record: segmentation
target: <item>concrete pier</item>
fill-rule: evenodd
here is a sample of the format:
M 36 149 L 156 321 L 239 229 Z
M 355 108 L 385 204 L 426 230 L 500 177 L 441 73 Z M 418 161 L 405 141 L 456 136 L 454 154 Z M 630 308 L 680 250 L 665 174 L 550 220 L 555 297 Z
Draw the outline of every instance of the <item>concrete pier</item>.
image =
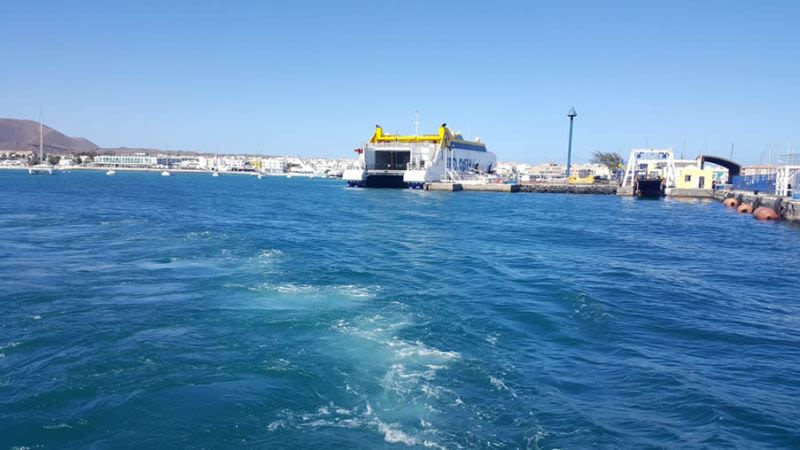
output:
M 682 189 L 674 188 L 669 191 L 667 195 L 671 197 L 696 198 L 714 198 L 714 191 L 710 189 Z
M 800 224 L 800 201 L 777 196 L 770 194 L 756 194 L 752 192 L 740 191 L 725 191 L 719 190 L 714 192 L 713 197 L 721 201 L 730 193 L 736 196 L 741 195 L 741 198 L 744 203 L 753 204 L 758 198 L 762 206 L 772 207 L 777 200 L 781 199 L 781 211 L 778 211 L 782 219 Z
M 621 187 L 617 188 L 616 195 L 625 196 L 633 196 L 634 194 L 634 190 L 632 186 L 627 186 L 629 187 Z
M 448 192 L 463 191 L 486 192 L 504 192 L 511 193 L 519 191 L 519 185 L 501 184 L 481 184 L 459 183 L 433 182 L 424 184 L 424 189 L 430 191 L 443 191 Z
M 466 191 L 485 192 L 506 192 L 510 193 L 517 192 L 521 189 L 519 185 L 506 184 L 462 184 L 462 190 Z
M 433 191 L 438 191 L 453 192 L 462 190 L 462 185 L 457 183 L 435 182 L 430 183 L 425 183 L 424 190 Z
M 714 191 L 710 189 L 684 189 L 672 188 L 667 191 L 666 196 L 680 198 L 707 198 L 709 199 L 714 198 Z M 622 196 L 634 196 L 634 190 L 632 186 L 624 188 L 620 187 L 616 189 L 616 194 Z
M 424 185 L 424 190 L 449 192 L 462 191 L 485 192 L 500 192 L 513 193 L 517 192 L 540 193 L 558 193 L 581 194 L 612 195 L 616 193 L 617 186 L 609 184 L 581 185 L 557 184 L 522 184 L 518 185 L 493 183 L 485 184 L 432 182 Z

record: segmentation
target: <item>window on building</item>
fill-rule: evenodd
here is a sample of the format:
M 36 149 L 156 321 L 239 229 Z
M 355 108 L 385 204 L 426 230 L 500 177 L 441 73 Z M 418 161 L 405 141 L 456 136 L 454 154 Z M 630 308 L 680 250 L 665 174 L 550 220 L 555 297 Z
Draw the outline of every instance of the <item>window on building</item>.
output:
M 685 182 L 691 182 L 691 175 L 685 175 Z

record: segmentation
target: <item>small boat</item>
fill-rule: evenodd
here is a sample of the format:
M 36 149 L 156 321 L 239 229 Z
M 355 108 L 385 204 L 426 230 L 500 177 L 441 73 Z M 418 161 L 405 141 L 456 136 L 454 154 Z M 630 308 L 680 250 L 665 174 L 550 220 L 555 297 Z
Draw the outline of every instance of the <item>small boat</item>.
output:
M 219 177 L 220 175 L 218 171 L 213 171 L 212 173 L 212 177 Z
M 112 169 L 113 170 L 108 170 L 106 173 L 107 176 L 112 176 L 116 174 L 116 171 Z
M 43 175 L 41 174 L 53 175 L 53 167 L 43 164 L 39 164 L 28 168 L 28 173 L 31 175 Z
M 172 175 L 170 171 L 166 170 L 165 170 L 161 172 L 161 176 L 170 176 Z
M 290 173 L 286 175 L 287 180 L 288 178 L 292 178 L 292 173 L 291 175 Z
M 263 177 L 263 175 L 259 173 L 258 175 L 257 173 L 257 179 L 262 179 Z

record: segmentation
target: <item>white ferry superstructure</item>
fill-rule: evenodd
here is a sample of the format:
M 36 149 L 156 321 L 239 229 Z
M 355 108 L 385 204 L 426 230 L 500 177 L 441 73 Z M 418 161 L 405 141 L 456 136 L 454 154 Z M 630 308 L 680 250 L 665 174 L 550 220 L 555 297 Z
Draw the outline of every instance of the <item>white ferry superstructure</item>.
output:
M 465 140 L 460 134 L 451 132 L 443 123 L 436 135 L 398 135 L 384 134 L 382 127 L 377 126 L 374 135 L 364 147 L 356 150 L 359 154 L 356 165 L 344 171 L 343 178 L 351 187 L 397 187 L 422 188 L 425 183 L 455 181 L 461 182 L 484 177 L 493 172 L 497 162 L 495 154 L 487 150 L 485 144 L 478 139 L 471 141 Z

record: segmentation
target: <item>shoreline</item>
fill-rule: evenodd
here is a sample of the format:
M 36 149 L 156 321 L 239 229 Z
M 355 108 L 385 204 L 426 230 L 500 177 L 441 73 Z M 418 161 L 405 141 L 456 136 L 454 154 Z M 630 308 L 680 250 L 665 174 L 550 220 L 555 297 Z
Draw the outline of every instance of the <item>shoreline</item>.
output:
M 52 170 L 65 172 L 74 171 L 99 171 L 106 172 L 109 170 L 113 170 L 117 172 L 155 172 L 159 173 L 167 170 L 172 173 L 212 174 L 216 171 L 210 170 L 180 169 L 154 168 L 113 167 L 95 167 L 77 166 L 61 167 L 55 166 Z M 286 177 L 290 174 L 283 173 L 279 174 L 273 173 L 245 172 L 246 171 L 219 171 L 220 175 L 241 175 L 256 176 L 260 175 L 265 176 L 282 177 Z M 0 166 L 0 170 L 18 170 L 27 171 L 30 166 Z M 307 175 L 291 174 L 292 177 L 308 177 Z

